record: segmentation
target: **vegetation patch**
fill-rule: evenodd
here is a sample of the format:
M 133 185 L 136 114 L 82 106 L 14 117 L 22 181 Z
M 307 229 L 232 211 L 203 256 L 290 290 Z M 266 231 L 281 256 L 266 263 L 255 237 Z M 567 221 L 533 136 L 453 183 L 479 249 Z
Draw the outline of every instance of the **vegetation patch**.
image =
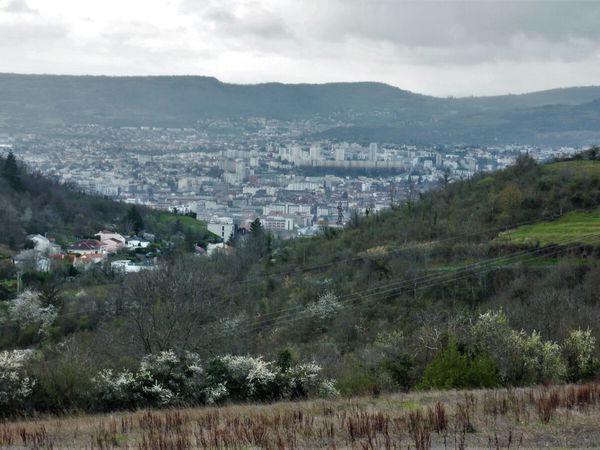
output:
M 194 231 L 202 231 L 206 230 L 206 223 L 189 216 L 177 215 L 172 214 L 168 213 L 161 213 L 158 217 L 158 223 L 160 224 L 172 226 L 179 222 L 182 228 L 183 229 L 188 228 Z
M 523 244 L 542 245 L 567 243 L 574 244 L 585 244 L 596 245 L 600 243 L 600 210 L 590 212 L 569 212 L 559 219 L 528 225 L 524 225 L 515 229 L 500 233 L 497 241 L 504 242 L 510 242 L 516 244 Z
M 544 171 L 549 174 L 576 175 L 596 176 L 600 176 L 600 161 L 596 160 L 571 160 L 567 161 L 561 161 L 544 165 Z

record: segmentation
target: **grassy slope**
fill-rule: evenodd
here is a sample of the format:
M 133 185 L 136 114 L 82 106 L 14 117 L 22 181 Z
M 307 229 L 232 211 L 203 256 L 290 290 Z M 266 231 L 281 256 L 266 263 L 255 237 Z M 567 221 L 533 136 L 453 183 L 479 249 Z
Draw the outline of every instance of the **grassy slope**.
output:
M 595 211 L 591 212 L 574 212 L 568 213 L 559 219 L 530 225 L 525 225 L 509 231 L 501 233 L 499 237 L 499 241 L 504 242 L 510 242 L 516 244 L 536 244 L 543 245 L 559 243 L 568 240 L 579 243 L 596 245 L 599 243 L 600 229 L 600 211 Z
M 572 161 L 561 161 L 545 165 L 543 170 L 547 173 L 553 174 L 557 173 L 569 175 L 582 174 L 588 176 L 600 176 L 600 161 L 592 160 L 574 160 Z
M 161 213 L 158 217 L 158 223 L 162 225 L 166 225 L 173 226 L 178 220 L 183 228 L 189 228 L 193 231 L 205 231 L 207 228 L 205 222 L 186 216 L 176 215 L 168 213 Z
M 501 233 L 497 240 L 501 242 L 508 242 L 516 244 L 535 244 L 544 245 L 553 244 L 569 240 L 577 243 L 597 245 L 600 232 L 600 210 L 592 211 L 576 211 L 568 213 L 558 219 L 523 226 Z M 543 167 L 543 176 L 550 177 L 583 177 L 587 178 L 600 177 L 600 161 L 582 160 L 564 161 L 548 164 Z
M 0 445 L 4 448 L 87 448 L 91 442 L 92 448 L 178 448 L 351 448 L 380 449 L 403 448 L 431 448 L 426 445 L 418 446 L 416 441 L 425 442 L 430 438 L 433 448 L 462 448 L 485 448 L 586 448 L 600 441 L 600 428 L 596 425 L 600 419 L 600 385 L 591 385 L 507 390 L 427 392 L 304 402 L 235 406 L 157 411 L 143 411 L 102 415 L 49 418 L 0 424 Z

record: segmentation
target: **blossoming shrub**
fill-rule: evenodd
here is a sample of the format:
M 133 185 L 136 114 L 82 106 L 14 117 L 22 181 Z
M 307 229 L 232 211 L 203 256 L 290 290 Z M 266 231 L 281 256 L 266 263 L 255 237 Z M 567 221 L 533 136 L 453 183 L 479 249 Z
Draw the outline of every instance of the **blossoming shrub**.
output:
M 594 357 L 594 353 L 596 340 L 592 333 L 589 328 L 584 331 L 580 329 L 572 330 L 562 346 L 562 351 L 567 367 L 567 377 L 568 381 L 574 382 L 586 379 L 592 378 L 598 370 L 599 364 L 598 359 Z
M 498 373 L 503 384 L 508 385 L 525 385 L 551 381 L 575 381 L 593 376 L 599 367 L 593 355 L 595 350 L 595 340 L 590 331 L 573 330 L 562 345 L 552 341 L 544 340 L 539 332 L 535 331 L 528 333 L 522 330 L 515 330 L 510 327 L 506 315 L 501 311 L 490 311 L 480 315 L 464 332 L 462 344 L 470 354 L 485 354 L 491 356 L 498 368 Z
M 4 320 L 8 322 L 16 323 L 22 328 L 31 328 L 41 337 L 47 336 L 50 327 L 54 322 L 58 313 L 56 309 L 53 305 L 44 306 L 41 298 L 39 292 L 29 290 L 25 290 L 14 299 L 8 302 L 7 315 Z M 0 318 L 0 323 L 2 322 L 2 318 Z
M 109 370 L 101 371 L 94 381 L 100 408 L 106 410 L 142 407 L 163 407 L 177 405 L 204 404 L 215 404 L 227 401 L 271 401 L 279 399 L 289 399 L 313 396 L 333 396 L 337 394 L 333 380 L 322 380 L 319 375 L 320 367 L 314 364 L 297 364 L 283 369 L 272 363 L 256 357 L 227 355 L 214 358 L 202 365 L 198 355 L 189 352 L 179 355 L 171 351 L 166 351 L 144 357 L 137 372 L 124 371 L 116 373 Z
M 26 374 L 25 365 L 32 353 L 26 350 L 0 351 L 0 416 L 4 415 L 8 415 L 17 410 L 22 410 L 29 399 L 35 382 Z

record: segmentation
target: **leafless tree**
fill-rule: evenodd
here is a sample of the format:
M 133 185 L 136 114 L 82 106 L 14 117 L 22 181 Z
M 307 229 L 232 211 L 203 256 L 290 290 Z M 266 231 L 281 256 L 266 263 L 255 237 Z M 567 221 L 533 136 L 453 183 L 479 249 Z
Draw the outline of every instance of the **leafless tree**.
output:
M 130 323 L 132 331 L 146 354 L 169 349 L 187 349 L 194 348 L 202 338 L 202 333 L 214 315 L 215 301 L 216 296 L 211 288 L 204 261 L 189 257 L 182 257 L 171 263 L 166 264 L 153 271 L 147 271 L 128 276 L 124 283 L 123 298 L 123 311 Z

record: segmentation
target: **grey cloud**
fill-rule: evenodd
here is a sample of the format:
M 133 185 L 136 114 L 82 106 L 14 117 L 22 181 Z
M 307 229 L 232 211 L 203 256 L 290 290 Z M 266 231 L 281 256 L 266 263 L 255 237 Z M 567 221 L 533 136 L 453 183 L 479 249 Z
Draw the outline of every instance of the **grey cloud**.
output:
M 27 4 L 26 0 L 5 0 L 0 2 L 0 10 L 7 13 L 18 14 L 37 14 L 38 12 Z
M 378 1 L 346 0 L 342 2 L 338 1 L 327 8 L 327 30 L 332 34 L 356 35 L 365 38 L 386 40 L 401 45 L 438 46 L 443 47 L 473 42 L 502 44 L 517 34 L 558 42 L 568 37 L 600 38 L 600 3 L 585 1 L 558 2 L 554 1 L 399 1 Z
M 183 12 L 197 15 L 199 22 L 199 26 L 212 26 L 213 32 L 221 35 L 226 38 L 254 38 L 267 40 L 272 39 L 285 40 L 293 38 L 293 34 L 286 24 L 284 15 L 271 12 L 258 1 L 247 1 L 237 2 L 230 0 L 215 1 L 211 0 L 199 3 L 192 0 L 184 0 L 180 7 Z
M 582 2 L 474 1 L 470 2 L 448 1 L 439 2 L 427 1 L 377 1 L 348 0 L 331 4 L 323 13 L 325 17 L 318 32 L 322 39 L 335 42 L 353 39 L 387 43 L 400 49 L 412 49 L 413 53 L 422 53 L 428 61 L 427 54 L 445 55 L 463 63 L 478 62 L 499 57 L 518 60 L 524 57 L 537 56 L 573 58 L 574 54 L 584 57 L 595 51 L 600 40 L 600 2 Z
M 265 3 L 255 0 L 182 0 L 180 6 L 183 12 L 198 17 L 198 27 L 207 27 L 230 47 L 275 54 L 284 57 L 351 57 L 354 45 L 372 46 L 374 59 L 378 57 L 377 52 L 384 48 L 387 56 L 397 57 L 402 62 L 437 65 L 454 64 L 468 65 L 497 60 L 560 59 L 570 61 L 594 57 L 600 45 L 600 2 L 593 1 L 463 0 L 432 1 L 428 0 L 281 0 Z

